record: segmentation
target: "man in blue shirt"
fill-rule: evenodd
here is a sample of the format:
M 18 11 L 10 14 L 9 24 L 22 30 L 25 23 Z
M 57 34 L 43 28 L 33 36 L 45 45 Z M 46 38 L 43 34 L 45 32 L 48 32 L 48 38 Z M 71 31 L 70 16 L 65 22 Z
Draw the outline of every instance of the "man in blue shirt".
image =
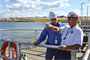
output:
M 59 32 L 55 32 L 49 28 L 50 29 L 45 29 L 45 27 L 41 34 L 38 40 L 36 40 L 38 41 L 33 44 L 36 46 L 46 39 L 47 34 L 48 36 L 48 38 L 47 39 L 46 44 L 51 45 L 56 45 L 57 46 L 61 44 L 62 38 L 62 33 L 60 34 Z M 54 55 L 54 60 L 60 60 L 60 50 L 56 49 L 47 48 L 45 59 L 48 60 L 52 60 L 53 58 Z M 60 22 L 58 22 L 58 16 L 56 12 L 55 11 L 51 11 L 49 14 L 49 18 L 51 21 L 51 23 L 50 24 L 57 27 L 61 27 L 65 25 Z

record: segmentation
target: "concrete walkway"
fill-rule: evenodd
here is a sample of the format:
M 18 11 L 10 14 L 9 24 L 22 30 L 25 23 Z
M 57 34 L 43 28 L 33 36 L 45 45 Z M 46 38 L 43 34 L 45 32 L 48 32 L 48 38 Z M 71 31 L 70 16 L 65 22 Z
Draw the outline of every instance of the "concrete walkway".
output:
M 45 60 L 45 56 L 46 48 L 37 47 L 35 48 L 22 48 L 22 52 L 25 52 L 27 55 L 27 60 Z M 77 59 L 75 60 L 81 60 L 81 58 L 83 55 L 83 53 L 77 53 L 76 55 Z M 53 58 L 53 60 L 54 60 L 54 59 Z
M 37 47 L 35 48 L 22 48 L 22 51 L 20 52 L 25 52 L 27 55 L 27 60 L 45 60 L 44 56 L 45 58 L 45 54 L 46 48 Z

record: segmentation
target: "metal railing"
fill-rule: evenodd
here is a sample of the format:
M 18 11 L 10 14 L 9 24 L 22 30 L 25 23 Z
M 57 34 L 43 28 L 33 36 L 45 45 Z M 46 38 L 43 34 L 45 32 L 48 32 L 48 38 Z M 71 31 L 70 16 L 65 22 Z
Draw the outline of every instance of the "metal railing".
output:
M 17 54 L 17 56 L 19 55 L 21 56 L 20 53 L 22 53 L 20 52 L 21 51 L 21 44 L 23 44 L 23 43 L 26 44 L 26 43 L 23 42 L 23 43 L 17 43 L 17 41 L 14 41 L 13 39 L 30 39 L 31 37 L 1 37 L 1 41 L 3 39 L 5 41 L 7 40 L 7 42 L 9 42 L 8 44 L 9 44 L 9 48 L 10 48 L 10 42 L 9 41 L 9 39 L 12 40 L 12 42 L 14 42 L 17 43 L 17 53 L 19 52 L 19 54 Z M 36 35 L 34 36 L 34 43 L 37 40 L 37 33 L 38 31 L 43 31 L 41 29 L 0 29 L 0 31 L 7 31 L 8 32 L 8 31 L 34 31 L 35 33 L 34 33 Z M 1 58 L 9 59 L 9 60 L 13 60 L 13 58 L 10 58 L 10 57 L 5 57 L 5 56 L 2 56 L 0 55 Z M 21 58 L 17 57 L 17 59 L 14 59 L 14 60 L 20 60 Z M 8 51 L 9 52 L 9 56 L 10 56 L 10 50 Z M 31 45 L 30 43 L 29 45 Z M 2 50 L 1 50 L 2 51 Z M 20 50 L 20 51 L 19 50 Z
M 79 25 L 83 31 L 85 33 L 89 33 L 90 31 L 90 25 Z
M 6 39 L 0 38 L 0 41 L 5 41 L 3 42 L 7 41 L 8 43 L 8 47 L 10 48 L 10 44 L 10 43 L 14 42 L 12 43 L 16 43 L 17 55 L 16 54 L 17 58 L 15 59 L 9 57 L 10 55 L 10 49 L 8 50 L 9 54 L 8 53 L 8 57 L 0 55 L 0 58 L 4 58 L 10 60 L 21 60 L 21 56 L 22 58 L 21 53 L 21 44 L 29 45 L 34 46 L 34 43 L 27 42 L 23 42 L 17 41 L 11 39 L 10 41 L 10 39 Z M 88 38 L 89 36 L 88 41 L 88 46 L 87 51 L 86 51 L 84 56 L 82 60 L 87 60 L 90 53 L 90 33 L 88 33 Z M 71 51 L 71 60 L 76 60 L 76 54 L 77 52 L 81 52 L 81 50 L 77 49 L 74 50 L 68 49 L 68 51 Z M 59 46 L 49 45 L 38 45 L 38 47 L 51 48 L 55 49 L 59 49 L 60 48 L 56 48 Z M 24 31 L 22 30 L 27 31 L 25 30 L 30 31 L 31 31 L 31 29 L 2 29 L 4 30 L 0 30 L 1 31 L 19 31 L 17 30 L 21 31 L 19 30 Z M 37 30 L 34 30 L 35 31 L 35 37 L 37 41 Z M 41 31 L 43 30 L 38 30 Z M 85 44 L 87 44 L 86 42 Z M 1 49 L 1 51 L 2 51 L 2 50 Z M 87 55 L 87 53 L 88 53 L 88 54 Z M 87 57 L 87 58 L 86 59 L 86 57 Z M 32 30 L 32 31 L 33 31 L 33 30 Z
M 34 35 L 35 40 L 34 41 L 38 40 L 37 39 L 37 32 L 39 31 L 43 31 L 40 29 L 0 29 L 0 31 L 34 31 L 35 33 L 35 37 Z M 4 39 L 9 39 L 16 38 L 20 38 L 29 39 L 31 37 L 1 37 Z
M 7 57 L 0 55 L 1 58 L 3 58 L 11 60 L 21 60 L 21 44 L 31 45 L 34 46 L 34 43 L 26 42 L 21 42 L 12 40 L 4 39 L 1 38 L 0 41 L 4 41 L 8 42 L 9 45 L 11 42 L 16 43 L 17 47 L 16 50 L 17 48 L 17 56 L 16 54 L 17 58 L 18 59 L 12 59 L 14 58 Z M 59 46 L 49 45 L 38 45 L 38 47 L 49 48 L 58 49 L 60 48 L 56 48 Z M 76 59 L 75 54 L 76 52 L 80 52 L 80 50 L 78 49 L 74 50 L 68 49 L 68 51 L 72 51 L 72 55 L 71 55 L 73 60 Z M 11 50 L 7 51 L 10 52 L 10 51 Z M 10 45 L 9 46 L 10 48 Z M 9 55 L 10 57 L 10 54 Z

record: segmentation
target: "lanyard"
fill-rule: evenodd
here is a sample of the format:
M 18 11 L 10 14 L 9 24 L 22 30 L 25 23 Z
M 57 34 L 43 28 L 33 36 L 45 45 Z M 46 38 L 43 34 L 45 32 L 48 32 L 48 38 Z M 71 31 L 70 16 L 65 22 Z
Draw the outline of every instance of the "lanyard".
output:
M 58 32 L 55 32 L 56 36 L 55 35 L 55 39 L 57 39 L 57 36 Z M 59 24 L 57 24 L 56 27 L 59 27 Z
M 67 31 L 67 32 L 63 40 L 65 40 L 67 35 L 73 30 L 72 28 L 69 32 L 70 27 Z

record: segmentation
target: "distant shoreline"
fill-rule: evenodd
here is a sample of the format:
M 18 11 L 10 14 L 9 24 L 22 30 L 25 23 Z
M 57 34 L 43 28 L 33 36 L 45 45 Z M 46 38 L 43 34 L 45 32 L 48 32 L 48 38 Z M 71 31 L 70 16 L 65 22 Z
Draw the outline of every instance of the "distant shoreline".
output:
M 3 20 L 0 20 L 0 22 L 50 22 L 50 19 L 47 17 L 41 17 L 43 18 L 37 17 L 39 18 L 7 18 Z M 59 21 L 63 22 L 67 22 L 67 18 L 63 17 L 62 18 L 58 18 Z M 82 17 L 84 18 L 80 17 L 79 16 L 78 20 L 87 20 L 87 17 Z M 88 20 L 90 20 L 90 17 L 88 17 Z

